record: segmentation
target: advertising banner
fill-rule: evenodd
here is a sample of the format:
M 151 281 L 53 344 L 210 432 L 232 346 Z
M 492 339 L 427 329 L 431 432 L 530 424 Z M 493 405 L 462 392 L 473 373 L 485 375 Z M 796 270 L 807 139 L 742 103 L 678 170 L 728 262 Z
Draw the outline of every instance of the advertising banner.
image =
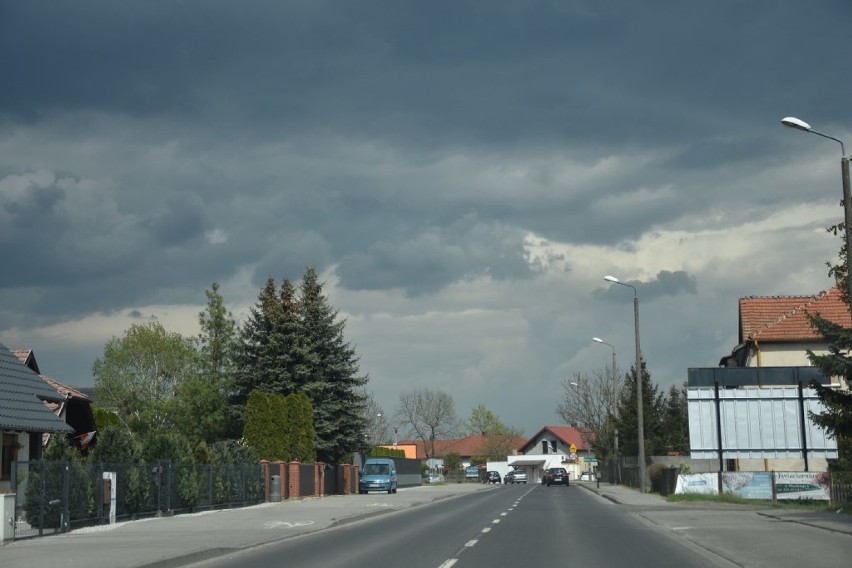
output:
M 753 499 L 772 500 L 772 472 L 722 472 L 722 478 L 723 492 L 727 494 L 733 494 L 746 499 Z
M 776 472 L 775 477 L 776 491 L 777 499 L 782 500 L 797 499 L 830 500 L 829 477 L 826 472 Z
M 697 474 L 684 474 L 678 475 L 675 491 L 675 494 L 718 494 L 718 473 L 699 473 Z

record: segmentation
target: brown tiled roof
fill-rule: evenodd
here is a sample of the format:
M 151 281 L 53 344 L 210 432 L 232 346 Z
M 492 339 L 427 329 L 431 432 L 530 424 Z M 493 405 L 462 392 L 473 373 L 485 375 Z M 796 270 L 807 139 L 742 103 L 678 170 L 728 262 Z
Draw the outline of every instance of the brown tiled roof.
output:
M 459 439 L 435 440 L 435 457 L 441 458 L 448 453 L 453 452 L 464 458 L 485 455 L 487 446 L 487 437 L 480 435 L 471 435 Z M 417 459 L 426 459 L 425 443 L 421 440 L 401 440 L 397 443 L 401 445 L 415 445 L 417 449 Z M 524 443 L 524 439 L 520 437 L 515 437 L 512 444 L 514 448 L 518 448 Z
M 809 324 L 807 314 L 817 314 L 830 321 L 848 328 L 852 326 L 852 318 L 848 307 L 842 300 L 840 289 L 836 287 L 812 296 L 752 296 L 739 299 L 740 326 L 740 344 L 750 338 L 759 341 L 784 342 L 817 341 L 821 339 Z
M 32 370 L 38 374 L 40 371 L 36 362 L 34 354 L 32 350 L 10 350 L 13 355 Z
M 549 431 L 553 435 L 567 445 L 573 444 L 577 447 L 578 451 L 588 451 L 588 445 L 580 430 L 571 426 L 551 426 L 543 427 L 526 441 L 520 449 L 525 454 L 534 449 L 533 444 L 545 431 Z
M 74 399 L 91 402 L 92 399 L 86 394 L 76 389 L 67 386 L 47 376 L 40 374 L 36 360 L 32 350 L 12 350 L 11 353 L 24 364 L 37 373 L 40 378 L 59 393 L 64 399 Z M 45 403 L 55 414 L 60 408 L 60 404 L 56 402 L 45 401 Z

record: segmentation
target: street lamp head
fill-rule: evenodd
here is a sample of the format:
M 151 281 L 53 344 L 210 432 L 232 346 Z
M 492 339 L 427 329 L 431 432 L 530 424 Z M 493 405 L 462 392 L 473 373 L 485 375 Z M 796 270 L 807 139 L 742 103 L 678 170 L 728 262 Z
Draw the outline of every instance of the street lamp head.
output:
M 783 125 L 788 127 L 807 132 L 809 132 L 812 130 L 811 126 L 807 123 L 797 118 L 793 117 L 786 117 L 781 120 Z
M 605 343 L 602 339 L 597 337 L 593 337 L 592 340 L 599 343 Z
M 620 283 L 620 281 L 619 279 L 615 277 L 610 275 L 607 275 L 603 278 L 607 281 L 615 283 Z

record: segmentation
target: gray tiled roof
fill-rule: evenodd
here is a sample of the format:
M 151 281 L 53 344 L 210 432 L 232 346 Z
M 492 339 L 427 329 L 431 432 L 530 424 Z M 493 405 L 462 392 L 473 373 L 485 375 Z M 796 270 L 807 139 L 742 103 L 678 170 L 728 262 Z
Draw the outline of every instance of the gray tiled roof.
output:
M 2 344 L 0 344 L 0 429 L 39 432 L 73 432 L 72 428 L 50 411 L 43 401 L 61 402 L 63 397 L 26 366 Z

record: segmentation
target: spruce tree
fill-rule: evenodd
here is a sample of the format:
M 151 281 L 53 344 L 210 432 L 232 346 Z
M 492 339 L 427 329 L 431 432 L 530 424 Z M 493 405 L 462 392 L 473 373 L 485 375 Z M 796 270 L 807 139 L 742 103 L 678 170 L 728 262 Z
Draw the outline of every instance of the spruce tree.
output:
M 362 411 L 365 400 L 363 388 L 367 381 L 366 377 L 359 374 L 358 359 L 353 348 L 344 338 L 345 321 L 338 319 L 338 313 L 329 304 L 314 268 L 308 267 L 304 274 L 300 289 L 300 301 L 298 306 L 305 358 L 298 374 L 296 390 L 307 395 L 313 406 L 318 460 L 338 464 L 344 457 L 364 444 L 366 426 Z
M 825 429 L 828 434 L 836 439 L 838 447 L 838 460 L 828 460 L 829 471 L 833 473 L 852 472 L 852 392 L 824 386 L 814 381 L 810 386 L 816 390 L 818 396 L 826 411 L 820 414 L 810 413 L 810 418 L 819 426 Z M 808 356 L 812 364 L 821 370 L 826 377 L 840 377 L 849 385 L 852 378 L 852 359 L 849 354 L 852 350 L 852 331 L 822 318 L 818 315 L 808 315 L 812 327 L 828 342 L 828 354 L 818 355 L 809 350 Z
M 276 363 L 278 356 L 277 322 L 280 316 L 280 303 L 273 278 L 269 278 L 259 294 L 257 303 L 250 310 L 249 315 L 240 332 L 240 343 L 236 357 L 237 364 L 230 396 L 231 411 L 229 421 L 228 436 L 232 438 L 240 438 L 243 428 L 243 417 L 248 397 L 253 390 L 260 389 L 269 392 L 277 392 L 270 385 L 275 383 Z
M 818 314 L 807 314 L 812 328 L 828 342 L 828 354 L 817 355 L 808 349 L 808 357 L 812 365 L 818 368 L 828 377 L 840 377 L 845 386 L 844 390 L 824 386 L 814 381 L 810 386 L 815 389 L 818 397 L 827 411 L 819 414 L 810 413 L 810 418 L 819 426 L 825 429 L 828 434 L 836 439 L 838 447 L 838 460 L 828 460 L 828 470 L 834 474 L 848 472 L 843 475 L 844 481 L 852 477 L 852 447 L 852 393 L 848 390 L 852 383 L 852 329 L 846 329 L 839 325 L 823 318 Z M 844 224 L 840 223 L 827 228 L 828 232 L 841 236 L 841 244 L 837 263 L 826 262 L 829 276 L 835 278 L 835 285 L 840 289 L 843 302 L 849 307 L 851 300 L 848 294 L 847 280 L 850 276 L 846 270 L 848 252 L 846 245 Z
M 232 381 L 235 368 L 235 361 L 237 342 L 237 325 L 231 313 L 226 309 L 223 298 L 219 293 L 219 285 L 215 281 L 209 290 L 204 291 L 207 301 L 205 310 L 199 313 L 199 320 L 201 332 L 197 339 L 200 355 L 200 365 L 201 375 L 217 386 L 225 390 Z
M 625 378 L 623 389 L 617 406 L 617 426 L 619 430 L 620 451 L 621 455 L 638 455 L 638 428 L 636 386 L 636 374 L 635 363 Z M 641 372 L 643 396 L 643 427 L 646 457 L 659 452 L 662 446 L 660 411 L 662 400 L 656 385 L 652 383 L 644 360 L 641 360 Z

